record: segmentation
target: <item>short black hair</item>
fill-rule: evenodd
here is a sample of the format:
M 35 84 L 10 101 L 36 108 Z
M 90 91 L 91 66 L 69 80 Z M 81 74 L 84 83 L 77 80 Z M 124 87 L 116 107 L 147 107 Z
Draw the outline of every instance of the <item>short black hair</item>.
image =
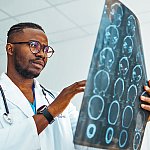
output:
M 39 25 L 35 23 L 29 22 L 22 22 L 24 23 L 19 23 L 14 25 L 11 27 L 10 28 L 8 32 L 7 33 L 7 44 L 11 39 L 11 35 L 12 35 L 19 32 L 23 32 L 23 29 L 28 28 L 38 29 L 44 32 L 45 33 L 44 29 Z

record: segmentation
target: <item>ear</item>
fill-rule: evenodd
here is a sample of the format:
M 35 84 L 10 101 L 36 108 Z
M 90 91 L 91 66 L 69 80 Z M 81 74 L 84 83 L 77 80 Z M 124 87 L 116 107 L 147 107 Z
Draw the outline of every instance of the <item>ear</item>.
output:
M 9 55 L 13 55 L 14 49 L 13 45 L 11 43 L 7 43 L 6 46 L 6 50 Z

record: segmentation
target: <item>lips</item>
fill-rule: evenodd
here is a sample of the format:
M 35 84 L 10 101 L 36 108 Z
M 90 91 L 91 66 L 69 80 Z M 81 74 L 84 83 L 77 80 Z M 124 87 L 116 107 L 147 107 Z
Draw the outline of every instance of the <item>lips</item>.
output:
M 39 69 L 43 69 L 45 65 L 44 61 L 40 60 L 36 60 L 32 62 L 32 65 L 35 65 L 33 66 Z

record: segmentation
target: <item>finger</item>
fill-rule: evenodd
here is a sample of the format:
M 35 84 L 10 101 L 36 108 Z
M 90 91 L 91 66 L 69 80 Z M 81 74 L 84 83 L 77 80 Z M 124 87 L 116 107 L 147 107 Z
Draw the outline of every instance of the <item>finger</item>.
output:
M 148 84 L 150 87 L 150 81 L 149 79 Z
M 150 121 L 150 116 L 149 114 L 148 121 Z
M 149 97 L 141 96 L 140 97 L 141 100 L 150 104 L 150 98 Z
M 72 88 L 75 89 L 79 87 L 84 87 L 86 83 L 86 80 L 81 80 L 83 81 L 76 82 L 68 87 L 68 88 Z
M 81 80 L 83 81 L 76 82 L 75 85 L 77 87 L 81 87 L 85 86 L 86 82 L 86 80 Z
M 150 105 L 141 104 L 141 107 L 146 110 L 150 111 Z
M 79 93 L 84 92 L 85 88 L 79 87 L 81 88 L 77 88 L 72 92 L 75 94 Z
M 150 88 L 148 86 L 144 86 L 144 90 L 150 94 Z

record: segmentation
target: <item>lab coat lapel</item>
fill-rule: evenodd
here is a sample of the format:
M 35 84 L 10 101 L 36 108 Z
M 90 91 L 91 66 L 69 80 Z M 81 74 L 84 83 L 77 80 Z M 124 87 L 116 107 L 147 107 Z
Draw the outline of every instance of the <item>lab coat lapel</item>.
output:
M 34 80 L 35 88 L 36 102 L 36 109 L 40 108 L 43 104 L 44 105 L 48 106 L 49 105 L 46 99 L 45 100 L 45 96 L 43 94 L 42 89 L 40 85 L 37 80 Z
M 17 106 L 23 111 L 25 115 L 29 117 L 34 115 L 34 114 L 29 102 L 20 90 L 14 88 L 11 90 L 12 89 L 7 89 L 6 92 L 4 92 L 6 96 L 7 101 L 8 100 Z M 10 93 L 14 93 L 12 94 L 10 96 Z
M 1 79 L 2 79 L 0 85 L 1 83 L 2 88 L 3 88 L 6 99 L 7 100 L 9 101 L 21 109 L 26 116 L 30 117 L 34 115 L 33 111 L 27 99 L 26 98 L 16 85 L 8 78 L 6 74 L 2 74 Z

